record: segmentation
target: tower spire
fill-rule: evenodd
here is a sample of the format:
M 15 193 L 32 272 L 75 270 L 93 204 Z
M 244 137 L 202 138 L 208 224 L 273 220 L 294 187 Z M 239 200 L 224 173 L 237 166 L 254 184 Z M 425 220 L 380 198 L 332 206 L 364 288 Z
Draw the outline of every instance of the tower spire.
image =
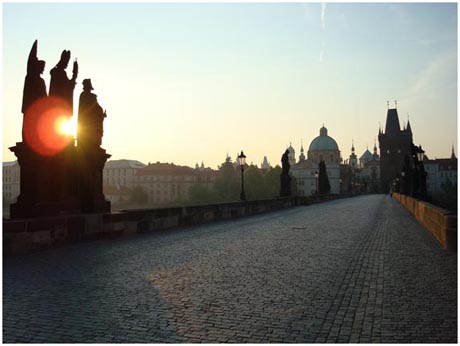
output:
M 397 100 L 395 100 L 395 109 L 397 109 Z
M 377 154 L 376 139 L 374 136 L 374 146 L 373 150 L 374 148 L 373 153 L 374 159 L 377 159 L 378 158 Z
M 454 148 L 454 145 L 452 145 L 452 150 L 451 159 L 456 159 Z

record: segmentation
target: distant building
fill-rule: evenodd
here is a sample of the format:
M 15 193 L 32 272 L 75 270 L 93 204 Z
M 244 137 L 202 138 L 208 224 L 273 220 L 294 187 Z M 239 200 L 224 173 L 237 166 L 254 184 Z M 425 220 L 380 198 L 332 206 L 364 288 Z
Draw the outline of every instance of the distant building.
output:
M 269 163 L 267 158 L 265 155 L 261 164 L 261 170 L 264 171 L 268 171 L 269 168 L 270 170 L 270 163 Z
M 358 164 L 357 157 L 355 153 L 355 149 L 354 144 L 352 139 L 351 155 L 350 153 L 349 159 L 347 163 L 350 165 L 352 170 L 354 170 L 358 168 Z
M 111 160 L 106 162 L 105 166 L 103 170 L 103 179 L 104 189 L 107 187 L 112 187 L 116 188 L 121 186 L 126 187 L 130 189 L 133 188 L 134 178 L 138 170 L 146 166 L 145 164 L 136 160 L 132 160 L 123 159 L 119 160 Z
M 215 172 L 210 168 L 199 167 L 194 169 L 186 166 L 179 166 L 172 163 L 162 163 L 158 162 L 146 166 L 138 170 L 134 178 L 134 186 L 140 186 L 148 195 L 148 203 L 154 205 L 166 205 L 178 202 L 189 201 L 189 191 L 192 185 L 198 184 L 210 188 L 215 180 Z
M 301 147 L 300 152 L 301 152 L 299 156 L 299 163 L 304 162 L 306 159 L 304 153 L 303 143 L 301 143 Z
M 129 203 L 131 200 L 131 189 L 125 186 L 115 185 L 117 186 L 111 185 L 107 185 L 109 186 L 104 186 L 104 195 L 106 199 L 110 201 L 112 205 L 116 204 L 125 203 Z
M 3 178 L 3 197 L 10 203 L 15 202 L 20 193 L 20 167 L 17 161 L 13 161 L 11 162 L 3 162 L 3 172 L 2 170 Z
M 378 137 L 380 149 L 380 171 L 381 189 L 384 191 L 389 191 L 392 183 L 394 181 L 398 178 L 402 170 L 405 155 L 411 156 L 412 132 L 409 120 L 406 127 L 401 131 L 397 109 L 393 109 L 388 109 L 385 128 L 385 132 L 382 132 L 380 128 Z
M 379 192 L 381 188 L 380 173 L 380 158 L 377 152 L 377 148 L 375 142 L 372 154 L 368 149 L 362 154 L 360 158 L 358 167 L 352 168 L 353 174 L 352 191 L 359 192 L 375 193 Z M 350 162 L 353 154 L 353 151 L 351 156 L 350 154 Z
M 339 148 L 336 141 L 332 137 L 328 136 L 327 128 L 323 126 L 320 130 L 320 135 L 313 139 L 309 147 L 306 160 L 299 160 L 299 163 L 291 165 L 291 175 L 296 178 L 298 194 L 302 196 L 307 196 L 315 194 L 317 191 L 317 178 L 315 174 L 319 171 L 319 163 L 322 159 L 325 163 L 329 181 L 331 187 L 330 192 L 332 194 L 336 194 L 340 193 L 340 166 L 341 160 Z M 303 155 L 303 144 L 301 152 Z
M 452 182 L 455 186 L 457 183 L 457 160 L 453 146 L 452 149 L 452 153 L 450 158 L 444 159 L 437 159 L 431 160 L 426 157 L 423 162 L 425 170 L 427 174 L 427 189 L 428 195 L 431 195 L 442 192 L 442 185 L 448 181 Z
M 290 143 L 289 147 L 287 149 L 289 152 L 288 156 L 289 158 L 289 164 L 292 166 L 296 164 L 295 151 L 296 150 L 292 147 L 292 143 Z

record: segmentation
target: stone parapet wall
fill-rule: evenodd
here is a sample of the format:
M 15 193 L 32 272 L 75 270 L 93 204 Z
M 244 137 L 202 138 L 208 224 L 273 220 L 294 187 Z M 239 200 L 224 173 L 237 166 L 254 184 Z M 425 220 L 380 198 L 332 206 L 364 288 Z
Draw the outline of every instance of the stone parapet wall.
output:
M 87 214 L 28 219 L 3 220 L 3 253 L 8 256 L 33 252 L 79 242 L 104 239 L 134 234 L 166 230 L 177 227 L 188 226 L 264 213 L 290 207 L 322 202 L 348 196 L 328 195 L 326 196 L 304 197 L 290 197 L 262 200 L 168 208 L 127 210 L 111 213 Z
M 404 195 L 393 193 L 393 197 L 401 203 L 427 230 L 431 232 L 444 248 L 451 251 L 457 251 L 457 214 L 441 208 L 429 203 Z

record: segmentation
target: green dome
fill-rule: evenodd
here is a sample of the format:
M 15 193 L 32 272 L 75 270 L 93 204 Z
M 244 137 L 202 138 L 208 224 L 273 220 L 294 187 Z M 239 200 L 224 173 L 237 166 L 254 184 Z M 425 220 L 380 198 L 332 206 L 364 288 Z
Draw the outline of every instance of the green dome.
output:
M 320 130 L 320 136 L 316 137 L 311 143 L 309 147 L 309 151 L 331 150 L 335 150 L 339 151 L 338 146 L 335 140 L 327 135 L 327 129 L 323 126 Z

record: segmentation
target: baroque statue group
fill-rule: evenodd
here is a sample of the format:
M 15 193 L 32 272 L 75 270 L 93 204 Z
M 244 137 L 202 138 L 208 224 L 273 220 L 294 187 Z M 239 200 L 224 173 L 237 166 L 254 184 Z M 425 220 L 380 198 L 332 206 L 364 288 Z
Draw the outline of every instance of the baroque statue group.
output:
M 28 116 L 33 110 L 32 106 L 39 100 L 43 100 L 47 97 L 54 97 L 61 101 L 64 107 L 66 115 L 70 117 L 73 112 L 73 96 L 78 74 L 78 64 L 76 59 L 73 64 L 72 77 L 69 79 L 66 72 L 71 56 L 71 52 L 67 50 L 62 51 L 60 59 L 56 65 L 50 72 L 51 77 L 48 96 L 45 82 L 41 76 L 44 71 L 45 65 L 45 61 L 37 59 L 37 48 L 38 44 L 36 39 L 30 52 L 27 65 L 27 74 L 25 79 L 23 96 L 22 111 L 24 115 L 22 137 L 27 143 L 30 136 L 29 132 L 34 133 L 34 129 L 27 126 L 29 121 Z M 88 147 L 100 146 L 103 134 L 103 119 L 107 116 L 98 103 L 96 95 L 92 93 L 93 87 L 90 79 L 83 79 L 83 91 L 79 97 L 78 120 L 78 132 L 77 137 L 78 145 Z M 24 128 L 30 131 L 25 133 Z
M 11 218 L 35 217 L 110 211 L 110 202 L 105 200 L 102 190 L 102 171 L 106 161 L 111 156 L 101 147 L 103 132 L 103 123 L 106 113 L 99 104 L 90 79 L 83 79 L 83 90 L 80 95 L 78 107 L 77 137 L 75 141 L 72 135 L 59 134 L 54 125 L 58 121 L 69 121 L 73 113 L 73 98 L 78 75 L 78 64 L 76 60 L 73 62 L 72 77 L 68 78 L 66 70 L 72 57 L 69 50 L 62 51 L 59 62 L 50 71 L 51 77 L 48 94 L 45 82 L 41 76 L 45 68 L 45 61 L 38 59 L 38 44 L 37 39 L 33 45 L 27 61 L 27 72 L 24 84 L 22 108 L 23 118 L 22 141 L 9 149 L 17 156 L 20 169 L 20 194 L 16 203 L 11 205 Z

